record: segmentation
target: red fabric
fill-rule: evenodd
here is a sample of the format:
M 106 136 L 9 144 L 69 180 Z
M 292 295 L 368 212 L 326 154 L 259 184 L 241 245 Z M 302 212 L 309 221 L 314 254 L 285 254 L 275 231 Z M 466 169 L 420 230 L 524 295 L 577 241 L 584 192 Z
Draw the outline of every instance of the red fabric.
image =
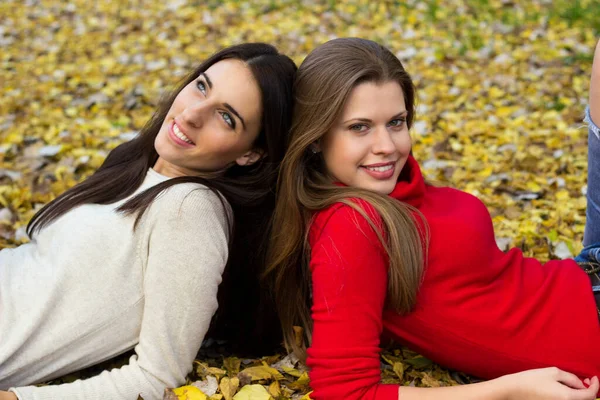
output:
M 308 353 L 313 399 L 398 399 L 398 386 L 380 384 L 379 338 L 384 334 L 445 366 L 487 379 L 532 368 L 556 366 L 586 378 L 600 374 L 600 327 L 589 279 L 573 260 L 551 261 L 544 264 L 525 256 L 516 248 L 504 254 L 496 245 L 491 218 L 484 204 L 472 195 L 453 189 L 425 185 L 417 162 L 410 157 L 391 196 L 417 207 L 426 218 L 430 231 L 430 244 L 427 263 L 415 310 L 407 315 L 400 315 L 391 310 L 384 310 L 387 282 L 387 259 L 374 231 L 363 217 L 349 206 L 337 204 L 318 213 L 310 230 L 311 260 L 310 265 L 313 288 L 312 316 L 314 321 L 313 341 Z M 358 202 L 379 222 L 374 210 L 363 202 Z

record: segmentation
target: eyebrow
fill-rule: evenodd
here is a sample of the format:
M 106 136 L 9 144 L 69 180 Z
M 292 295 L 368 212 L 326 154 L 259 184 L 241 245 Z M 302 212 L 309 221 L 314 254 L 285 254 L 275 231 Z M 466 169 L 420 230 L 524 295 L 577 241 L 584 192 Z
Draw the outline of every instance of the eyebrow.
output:
M 348 123 L 352 121 L 361 122 L 370 123 L 374 122 L 370 119 L 366 118 L 352 118 L 343 122 L 342 124 L 344 124 Z M 393 119 L 398 118 L 404 116 L 408 114 L 409 113 L 405 110 L 404 110 L 393 116 L 390 118 Z
M 246 129 L 246 125 L 244 120 L 240 114 L 229 104 L 227 103 L 223 103 L 224 108 L 225 107 L 238 118 L 241 122 L 244 128 L 245 129 Z M 213 87 L 213 83 L 205 72 L 202 72 L 200 75 L 205 79 L 210 89 L 214 88 Z

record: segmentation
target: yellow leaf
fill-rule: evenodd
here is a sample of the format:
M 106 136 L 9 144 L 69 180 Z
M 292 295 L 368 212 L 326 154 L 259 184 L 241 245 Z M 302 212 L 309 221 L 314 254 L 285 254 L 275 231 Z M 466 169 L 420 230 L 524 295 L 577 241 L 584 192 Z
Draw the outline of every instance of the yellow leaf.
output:
M 493 170 L 492 166 L 487 166 L 489 167 L 486 167 L 480 171 L 479 171 L 478 175 L 482 178 L 486 178 L 490 176 L 493 172 Z
M 442 385 L 439 380 L 438 380 L 431 376 L 431 374 L 424 372 L 421 379 L 422 384 L 427 387 L 438 387 L 442 386 Z
M 210 367 L 206 369 L 206 372 L 209 374 L 214 375 L 219 378 L 224 376 L 228 373 L 224 370 L 219 368 L 214 367 Z
M 401 381 L 403 381 L 404 370 L 404 366 L 401 362 L 397 362 L 393 364 L 393 370 L 400 380 Z
M 532 182 L 527 182 L 527 185 L 526 185 L 529 190 L 533 192 L 537 192 L 541 191 L 541 187 L 535 182 L 531 181 Z
M 514 112 L 515 108 L 514 107 L 504 106 L 502 107 L 498 107 L 495 111 L 495 115 L 500 118 L 506 117 L 510 115 Z
M 223 377 L 219 385 L 220 390 L 226 400 L 232 400 L 233 397 L 238 389 L 239 385 L 239 379 L 236 377 L 233 378 Z
M 189 385 L 187 386 L 183 386 L 172 390 L 175 395 L 176 395 L 178 400 L 208 400 L 208 398 L 201 390 L 194 386 Z
M 557 200 L 569 200 L 570 196 L 569 192 L 566 190 L 560 190 L 556 192 L 555 196 Z
M 273 400 L 273 397 L 269 393 L 262 385 L 255 384 L 253 385 L 247 385 L 242 388 L 233 398 L 233 400 Z
M 283 366 L 281 367 L 286 374 L 299 378 L 302 374 L 299 370 L 285 366 Z
M 301 389 L 307 389 L 309 384 L 310 380 L 307 373 L 305 371 L 296 381 L 291 383 L 287 385 L 287 387 L 294 390 Z
M 251 367 L 244 369 L 241 373 L 246 375 L 250 377 L 251 381 L 262 380 L 274 379 L 279 380 L 284 379 L 283 375 L 278 371 L 274 368 L 267 366 L 263 365 L 261 366 L 257 366 Z
M 268 392 L 275 398 L 277 398 L 281 396 L 281 389 L 280 385 L 278 381 L 273 381 L 275 382 L 272 382 L 268 389 Z
M 23 135 L 19 133 L 12 133 L 5 137 L 3 141 L 6 143 L 17 144 L 19 144 L 23 142 Z
M 301 376 L 296 382 L 296 383 L 305 385 L 309 384 L 310 380 L 308 374 L 309 373 L 304 372 Z
M 223 365 L 224 367 L 230 375 L 231 376 L 233 376 L 239 373 L 240 369 L 241 361 L 239 358 L 235 357 L 229 357 L 224 360 Z
M 505 94 L 505 92 L 500 89 L 496 87 L 491 87 L 489 90 L 489 96 L 493 98 L 499 98 L 504 96 Z

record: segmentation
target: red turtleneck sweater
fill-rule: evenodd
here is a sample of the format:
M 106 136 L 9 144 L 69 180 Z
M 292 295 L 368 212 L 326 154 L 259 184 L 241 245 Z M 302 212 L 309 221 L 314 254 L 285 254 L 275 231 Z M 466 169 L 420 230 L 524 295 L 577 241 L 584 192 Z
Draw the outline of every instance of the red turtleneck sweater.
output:
M 398 399 L 398 385 L 380 385 L 380 336 L 384 334 L 441 364 L 486 379 L 533 368 L 556 366 L 585 378 L 600 374 L 600 327 L 589 279 L 573 260 L 551 261 L 544 264 L 525 256 L 517 248 L 504 253 L 496 245 L 491 217 L 482 202 L 470 194 L 449 188 L 425 185 L 418 163 L 410 157 L 391 196 L 416 207 L 426 218 L 430 231 L 430 244 L 424 276 L 414 312 L 402 316 L 385 308 L 388 262 L 382 247 L 366 220 L 349 206 L 337 204 L 318 213 L 309 233 L 313 295 L 312 317 L 314 322 L 313 339 L 307 359 L 314 399 Z M 373 208 L 360 201 L 369 214 L 377 218 Z

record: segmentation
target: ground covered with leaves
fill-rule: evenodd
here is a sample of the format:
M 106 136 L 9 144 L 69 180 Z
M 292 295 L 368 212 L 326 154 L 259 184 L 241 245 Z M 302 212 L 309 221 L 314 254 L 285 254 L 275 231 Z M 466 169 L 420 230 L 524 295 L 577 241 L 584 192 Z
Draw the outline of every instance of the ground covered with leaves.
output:
M 0 9 L 0 248 L 26 243 L 25 226 L 37 209 L 92 173 L 115 146 L 133 137 L 150 116 L 161 94 L 173 87 L 189 69 L 221 47 L 249 40 L 273 43 L 299 63 L 313 47 L 333 37 L 358 36 L 375 40 L 391 48 L 414 78 L 418 89 L 418 111 L 412 132 L 415 155 L 422 162 L 427 179 L 439 184 L 450 185 L 479 196 L 489 206 L 500 247 L 517 246 L 541 260 L 570 257 L 580 250 L 586 210 L 586 130 L 581 122 L 586 101 L 595 38 L 600 32 L 600 3 L 596 0 L 515 0 L 299 1 L 183 1 L 65 1 L 3 0 Z M 305 368 L 283 354 L 251 360 L 205 354 L 195 364 L 189 380 L 199 386 L 178 389 L 167 396 L 220 399 L 299 399 L 309 391 Z M 407 349 L 397 347 L 386 350 L 382 357 L 382 380 L 410 385 L 435 386 L 460 383 L 466 379 L 461 373 L 447 371 Z

